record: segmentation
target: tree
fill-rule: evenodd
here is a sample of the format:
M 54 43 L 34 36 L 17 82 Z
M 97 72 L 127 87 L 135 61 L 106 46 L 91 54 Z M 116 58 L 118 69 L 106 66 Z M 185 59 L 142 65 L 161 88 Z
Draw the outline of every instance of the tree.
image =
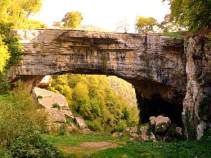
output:
M 63 18 L 62 22 L 64 22 L 64 27 L 70 28 L 74 29 L 80 27 L 81 23 L 83 19 L 82 15 L 81 13 L 77 11 L 72 11 L 74 12 L 70 12 L 66 13 L 65 17 Z
M 186 27 L 191 31 L 197 31 L 203 28 L 211 27 L 211 0 L 162 0 L 165 1 L 169 1 L 170 5 L 171 5 L 170 10 L 171 8 L 171 19 L 172 21 L 176 21 L 179 24 L 184 27 Z
M 159 28 L 160 28 L 162 32 L 175 32 L 186 31 L 186 29 L 187 28 L 183 27 L 177 23 L 175 21 L 171 20 L 171 16 L 172 15 L 168 14 L 164 17 L 164 21 L 163 21 L 159 24 Z
M 153 32 L 154 28 L 155 25 L 156 27 L 157 23 L 156 19 L 152 18 L 154 17 L 147 17 L 139 16 L 136 21 L 136 30 L 140 33 Z
M 1 55 L 0 62 L 0 73 L 2 73 L 3 72 L 5 67 L 7 63 L 9 58 L 10 58 L 10 54 L 9 54 L 7 46 L 6 46 L 2 40 L 2 38 L 0 35 L 0 57 Z
M 34 23 L 34 21 L 30 20 L 29 22 L 27 18 L 33 13 L 34 13 L 38 12 L 42 4 L 42 0 L 1 0 L 0 3 L 0 22 L 11 23 L 13 23 L 13 27 L 16 28 L 25 28 L 24 25 Z M 36 24 L 37 26 L 37 21 Z

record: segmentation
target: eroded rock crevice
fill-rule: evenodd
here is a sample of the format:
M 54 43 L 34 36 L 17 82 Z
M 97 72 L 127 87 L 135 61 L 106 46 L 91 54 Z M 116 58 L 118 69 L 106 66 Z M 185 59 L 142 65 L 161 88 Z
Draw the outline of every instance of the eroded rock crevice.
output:
M 183 122 L 184 124 L 186 137 L 189 139 L 193 139 L 195 138 L 200 139 L 203 135 L 204 130 L 210 127 L 211 119 L 211 61 L 211 48 L 209 40 L 204 37 L 200 36 L 193 36 L 187 40 L 186 54 L 187 63 L 186 64 L 187 83 L 186 90 L 186 94 L 183 103 Z

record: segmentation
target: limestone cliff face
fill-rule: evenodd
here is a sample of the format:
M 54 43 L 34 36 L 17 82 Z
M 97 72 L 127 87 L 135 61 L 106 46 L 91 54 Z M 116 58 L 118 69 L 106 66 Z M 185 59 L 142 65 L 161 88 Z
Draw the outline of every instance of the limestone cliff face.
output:
M 198 36 L 190 37 L 187 42 L 186 55 L 187 62 L 186 66 L 187 80 L 186 93 L 185 98 L 183 102 L 183 121 L 185 126 L 186 132 L 186 136 L 189 138 L 193 138 L 197 137 L 199 140 L 203 134 L 203 131 L 210 125 L 211 121 L 211 61 L 211 44 L 206 38 Z

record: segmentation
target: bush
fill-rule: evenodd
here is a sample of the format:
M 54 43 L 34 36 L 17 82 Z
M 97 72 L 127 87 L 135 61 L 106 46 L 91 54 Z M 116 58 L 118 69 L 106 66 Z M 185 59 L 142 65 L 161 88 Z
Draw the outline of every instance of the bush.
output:
M 47 142 L 47 141 L 43 139 L 38 135 L 32 135 L 34 136 L 26 137 L 20 137 L 15 140 L 9 147 L 11 154 L 14 158 L 64 158 L 64 157 L 61 152 L 56 149 L 55 147 L 48 143 Z
M 33 135 L 34 132 L 42 132 L 46 131 L 47 124 L 46 117 L 45 113 L 42 112 L 37 110 L 37 106 L 32 100 L 31 96 L 20 88 L 21 89 L 16 89 L 15 91 L 3 96 L 1 94 L 0 99 L 0 145 L 6 146 L 10 145 L 13 141 L 22 136 Z
M 123 120 L 121 120 L 114 129 L 114 132 L 123 132 L 124 130 L 125 128 L 126 130 L 127 125 L 125 121 Z
M 86 121 L 86 123 L 89 129 L 91 129 L 93 131 L 102 131 L 103 129 L 103 127 L 101 123 L 101 120 L 94 120 L 92 121 Z
M 0 158 L 12 158 L 12 157 L 9 152 L 9 151 L 5 149 L 1 149 L 0 147 Z

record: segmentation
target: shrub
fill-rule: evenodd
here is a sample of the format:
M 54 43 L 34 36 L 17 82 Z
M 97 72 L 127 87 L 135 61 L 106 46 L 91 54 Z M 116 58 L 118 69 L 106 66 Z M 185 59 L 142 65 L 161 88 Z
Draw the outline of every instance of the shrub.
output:
M 124 130 L 125 128 L 126 130 L 127 125 L 125 121 L 123 120 L 119 121 L 119 122 L 115 128 L 114 127 L 114 132 L 123 132 Z
M 15 140 L 9 147 L 11 154 L 14 158 L 52 158 L 62 158 L 64 157 L 61 152 L 56 149 L 55 147 L 48 143 L 47 142 L 47 141 L 43 139 L 38 135 L 33 135 L 29 137 L 20 137 Z
M 53 105 L 52 103 L 52 108 L 55 108 L 60 109 L 60 105 L 58 103 L 54 103 Z
M 101 123 L 101 120 L 97 120 L 89 121 L 87 119 L 86 123 L 90 130 L 91 129 L 93 131 L 102 131 L 103 129 L 103 127 Z
M 33 104 L 32 98 L 28 93 L 24 91 L 19 89 L 16 89 L 15 91 L 3 96 L 1 96 L 0 103 L 0 144 L 5 146 L 9 145 L 20 136 L 25 136 L 33 134 L 35 132 L 41 132 L 45 131 L 47 126 L 46 117 L 45 113 L 42 112 L 37 110 L 37 106 L 34 102 Z

